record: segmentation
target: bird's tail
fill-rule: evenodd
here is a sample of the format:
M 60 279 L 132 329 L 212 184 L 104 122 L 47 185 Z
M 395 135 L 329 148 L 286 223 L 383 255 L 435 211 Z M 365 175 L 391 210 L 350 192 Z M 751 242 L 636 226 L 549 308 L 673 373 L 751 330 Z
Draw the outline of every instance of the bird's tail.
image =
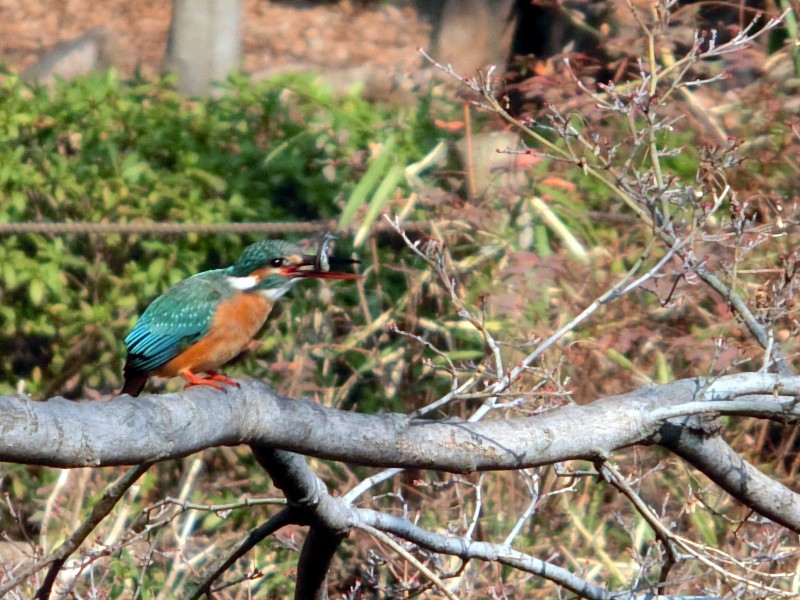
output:
M 125 381 L 120 394 L 128 394 L 135 397 L 141 393 L 148 379 L 148 374 L 139 372 L 135 372 L 131 373 L 126 370 L 125 375 Z

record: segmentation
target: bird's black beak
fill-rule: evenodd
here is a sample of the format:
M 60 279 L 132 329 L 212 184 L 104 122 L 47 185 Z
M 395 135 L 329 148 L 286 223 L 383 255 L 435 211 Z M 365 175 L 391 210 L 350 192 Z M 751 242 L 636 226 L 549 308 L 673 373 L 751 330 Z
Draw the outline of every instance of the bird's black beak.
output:
M 281 274 L 287 277 L 351 280 L 359 279 L 363 275 L 343 270 L 352 265 L 359 264 L 359 260 L 335 256 L 329 256 L 325 254 L 318 254 L 316 255 L 303 255 L 302 260 L 297 264 L 285 267 L 281 270 Z
M 361 278 L 363 276 L 344 270 L 351 265 L 358 264 L 358 260 L 328 255 L 328 248 L 335 237 L 331 232 L 326 232 L 323 237 L 315 255 L 298 255 L 293 265 L 285 266 L 281 271 L 281 275 L 288 277 L 295 277 L 352 280 Z

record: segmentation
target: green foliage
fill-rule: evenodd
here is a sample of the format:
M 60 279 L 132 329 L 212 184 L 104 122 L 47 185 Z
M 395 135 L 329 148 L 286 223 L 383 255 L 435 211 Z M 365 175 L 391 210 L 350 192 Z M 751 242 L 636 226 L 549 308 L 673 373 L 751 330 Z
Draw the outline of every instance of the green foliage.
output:
M 253 85 L 246 78 L 235 78 L 222 98 L 188 102 L 174 91 L 171 80 L 123 83 L 113 71 L 49 88 L 28 87 L 9 74 L 0 83 L 0 222 L 158 222 L 231 223 L 332 218 L 341 211 L 340 194 L 354 188 L 369 159 L 370 146 L 392 129 L 392 160 L 399 165 L 419 157 L 432 132 L 424 116 L 404 119 L 405 127 L 398 127 L 397 113 L 354 96 L 333 102 L 329 92 L 309 78 L 289 78 Z M 0 392 L 10 392 L 22 379 L 31 393 L 42 395 L 80 389 L 79 383 L 104 391 L 117 386 L 124 352 L 121 341 L 143 306 L 172 283 L 199 271 L 231 263 L 249 240 L 227 235 L 191 236 L 12 235 L 0 239 L 0 279 L 3 301 L 0 310 L 0 345 L 11 350 L 0 359 Z M 355 212 L 359 201 L 347 204 Z

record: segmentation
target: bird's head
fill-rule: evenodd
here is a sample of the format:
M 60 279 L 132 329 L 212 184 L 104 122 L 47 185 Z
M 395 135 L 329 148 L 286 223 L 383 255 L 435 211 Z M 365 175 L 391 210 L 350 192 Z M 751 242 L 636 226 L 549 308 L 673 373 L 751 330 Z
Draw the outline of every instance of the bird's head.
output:
M 345 267 L 358 262 L 357 260 L 327 255 L 327 237 L 315 255 L 306 255 L 299 246 L 283 240 L 263 240 L 247 247 L 235 264 L 227 269 L 228 280 L 233 287 L 245 291 L 260 291 L 272 299 L 276 299 L 286 293 L 293 283 L 303 278 L 338 279 L 351 280 L 361 278 L 358 274 L 341 270 Z

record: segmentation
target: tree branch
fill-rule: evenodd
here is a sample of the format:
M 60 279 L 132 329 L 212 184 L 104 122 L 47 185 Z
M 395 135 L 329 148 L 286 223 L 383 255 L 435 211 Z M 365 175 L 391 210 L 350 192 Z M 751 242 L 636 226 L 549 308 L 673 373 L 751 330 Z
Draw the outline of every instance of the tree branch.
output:
M 445 586 L 443 581 L 429 568 L 390 536 L 381 531 L 363 523 L 356 526 L 391 548 L 411 564 L 431 582 L 441 594 L 443 594 L 450 600 L 458 600 L 456 596 Z
M 395 534 L 422 547 L 467 559 L 474 558 L 493 560 L 531 572 L 590 598 L 601 600 L 612 597 L 605 589 L 592 585 L 564 569 L 512 550 L 507 546 L 472 541 L 464 538 L 451 538 L 426 531 L 403 518 L 387 515 L 377 511 L 353 508 L 344 499 L 332 497 L 324 484 L 309 468 L 304 458 L 296 454 L 253 443 L 251 447 L 257 461 L 268 471 L 275 485 L 286 494 L 290 510 L 297 511 L 301 522 L 309 522 L 311 527 L 303 547 L 298 565 L 297 586 L 295 592 L 296 600 L 323 600 L 327 598 L 326 575 L 333 555 L 351 527 L 373 528 Z
M 565 569 L 514 550 L 508 546 L 458 537 L 448 536 L 428 531 L 412 523 L 407 519 L 368 509 L 353 508 L 354 526 L 367 525 L 407 540 L 429 550 L 461 558 L 465 560 L 474 559 L 499 562 L 533 574 L 558 584 L 584 598 L 595 600 L 603 600 L 612 596 L 605 589 L 591 584 Z
M 194 592 L 186 600 L 197 600 L 211 592 L 211 587 L 216 580 L 228 570 L 231 566 L 260 542 L 286 525 L 294 523 L 294 516 L 290 508 L 285 508 L 268 519 L 265 523 L 254 529 L 221 560 L 214 569 L 204 575 Z
M 50 567 L 43 583 L 36 593 L 36 598 L 46 600 L 50 595 L 52 587 L 60 570 L 70 555 L 76 550 L 103 519 L 107 516 L 129 488 L 145 473 L 152 463 L 146 463 L 135 466 L 105 490 L 101 499 L 93 505 L 92 512 L 70 536 L 61 545 L 48 555 L 37 561 L 22 571 L 13 579 L 0 587 L 0 598 L 33 574 L 49 564 Z
M 534 417 L 482 422 L 415 420 L 398 414 L 368 415 L 328 409 L 311 402 L 280 397 L 262 383 L 247 381 L 225 393 L 197 387 L 182 393 L 134 398 L 122 396 L 110 402 L 77 403 L 57 398 L 45 403 L 14 397 L 0 397 L 0 461 L 65 467 L 129 464 L 180 457 L 211 446 L 250 444 L 365 465 L 426 468 L 454 472 L 528 468 L 566 460 L 602 458 L 629 445 L 662 441 L 665 421 L 681 427 L 681 405 L 686 405 L 685 414 L 759 414 L 787 422 L 799 421 L 800 377 L 783 377 L 762 372 L 729 376 L 712 381 L 697 378 L 643 388 L 627 394 L 604 398 L 586 405 L 570 405 Z M 732 484 L 730 470 L 687 451 L 684 457 L 734 495 L 749 488 Z M 791 498 L 796 507 L 800 498 L 776 482 L 765 480 L 765 493 L 736 497 L 761 514 L 776 514 L 763 499 L 772 493 Z M 314 487 L 289 478 L 279 485 L 296 504 L 304 501 L 298 494 Z M 800 509 L 782 512 L 780 522 L 800 532 Z M 276 456 L 271 454 L 266 466 L 278 483 L 287 469 L 275 469 Z M 742 400 L 755 394 L 771 395 L 768 404 L 755 397 L 751 403 Z M 755 470 L 742 473 L 755 476 Z
M 667 423 L 660 429 L 658 443 L 676 454 L 705 474 L 731 495 L 763 516 L 796 532 L 800 517 L 800 505 L 797 494 L 774 481 L 740 456 L 717 435 L 711 435 L 698 426 L 693 427 Z M 697 424 L 697 419 L 693 418 L 689 424 Z
M 348 513 L 346 505 L 330 496 L 323 482 L 313 473 L 302 456 L 259 444 L 253 444 L 251 448 L 256 459 L 267 471 L 276 486 L 283 491 L 292 510 L 299 518 L 298 522 L 310 525 L 310 529 L 302 548 L 297 571 L 296 600 L 327 600 L 327 574 L 332 560 L 343 539 L 347 537 L 349 530 Z
M 332 497 L 322 482 L 318 480 L 302 458 L 290 453 L 262 448 L 254 449 L 257 459 L 292 493 L 303 500 L 305 518 L 315 522 L 308 537 L 315 531 L 337 531 L 344 536 L 351 526 L 368 531 L 372 528 L 395 536 L 427 550 L 470 560 L 474 559 L 495 562 L 534 574 L 569 590 L 581 597 L 596 600 L 644 600 L 654 597 L 655 590 L 640 591 L 634 590 L 613 592 L 588 582 L 564 568 L 515 550 L 511 546 L 434 533 L 422 528 L 403 517 L 386 514 L 375 510 L 351 507 L 341 498 Z M 318 579 L 320 569 L 305 573 L 313 578 L 307 581 L 298 567 L 298 582 L 295 598 L 327 598 L 324 581 Z M 665 600 L 713 600 L 708 596 L 657 595 Z M 203 580 L 209 583 L 223 572 L 219 568 Z M 274 517 L 270 521 L 294 509 L 289 507 Z M 197 600 L 201 597 L 199 590 L 190 599 Z M 229 559 L 225 561 L 226 568 L 235 562 Z M 317 543 L 312 540 L 311 545 L 318 549 Z M 324 556 L 332 556 L 333 549 Z M 287 517 L 286 522 L 296 522 Z M 237 554 L 236 559 L 242 556 L 242 552 Z
M 135 464 L 185 456 L 209 447 L 254 443 L 308 455 L 365 465 L 427 468 L 455 472 L 526 468 L 576 458 L 593 458 L 648 439 L 664 424 L 658 410 L 701 399 L 719 404 L 719 414 L 736 414 L 726 410 L 726 402 L 744 394 L 772 394 L 779 403 L 773 409 L 775 418 L 790 422 L 800 419 L 800 409 L 795 406 L 795 396 L 800 394 L 800 377 L 782 377 L 762 372 L 723 377 L 710 384 L 702 378 L 687 379 L 660 386 L 649 386 L 624 395 L 603 398 L 586 405 L 569 405 L 538 416 L 501 421 L 467 422 L 460 420 L 414 420 L 399 414 L 368 415 L 328 409 L 312 402 L 281 397 L 262 383 L 243 380 L 241 388 L 225 392 L 196 387 L 181 393 L 135 398 L 121 396 L 109 402 L 76 402 L 55 398 L 43 403 L 10 396 L 0 397 L 0 461 L 66 468 Z

